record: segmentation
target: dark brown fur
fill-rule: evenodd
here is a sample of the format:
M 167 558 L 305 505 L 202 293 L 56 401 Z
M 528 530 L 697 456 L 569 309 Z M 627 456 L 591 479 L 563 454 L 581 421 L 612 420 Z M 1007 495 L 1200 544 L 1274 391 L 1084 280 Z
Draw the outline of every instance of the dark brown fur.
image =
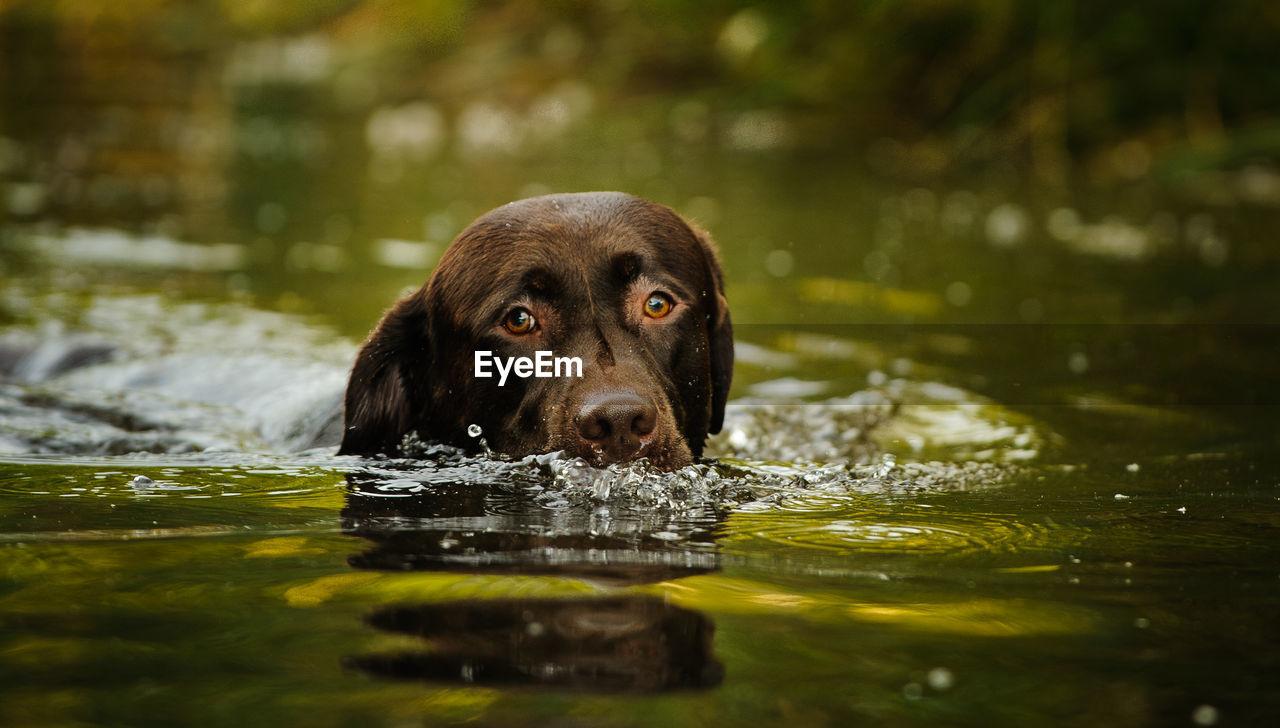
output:
M 732 329 L 717 256 L 708 238 L 665 207 L 620 192 L 545 196 L 512 203 L 480 217 L 455 240 L 424 287 L 393 305 L 361 349 L 350 376 L 345 402 L 345 430 L 340 454 L 394 453 L 405 434 L 416 431 L 422 439 L 475 447 L 467 426 L 478 424 L 492 449 L 515 456 L 566 449 L 597 464 L 646 457 L 663 468 L 681 467 L 701 455 L 706 435 L 720 431 L 732 373 Z M 532 356 L 539 349 L 582 359 L 583 378 L 508 378 L 505 384 L 474 376 L 474 354 L 479 348 L 503 357 Z M 516 305 L 531 310 L 541 327 L 532 335 L 514 336 L 501 323 Z M 644 301 L 656 290 L 676 301 L 669 315 L 658 320 L 643 316 Z M 615 441 L 607 436 L 610 421 L 627 436 Z M 606 436 L 583 423 L 594 418 L 604 426 Z

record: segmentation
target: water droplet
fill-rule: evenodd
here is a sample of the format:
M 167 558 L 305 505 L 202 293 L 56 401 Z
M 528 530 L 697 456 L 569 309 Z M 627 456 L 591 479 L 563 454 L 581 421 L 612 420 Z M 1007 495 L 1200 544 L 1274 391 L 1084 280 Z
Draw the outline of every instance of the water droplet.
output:
M 473 438 L 478 438 L 478 444 L 487 457 L 494 457 L 495 454 L 488 444 L 486 439 L 481 436 L 483 431 L 480 425 L 474 423 L 467 426 L 467 434 Z

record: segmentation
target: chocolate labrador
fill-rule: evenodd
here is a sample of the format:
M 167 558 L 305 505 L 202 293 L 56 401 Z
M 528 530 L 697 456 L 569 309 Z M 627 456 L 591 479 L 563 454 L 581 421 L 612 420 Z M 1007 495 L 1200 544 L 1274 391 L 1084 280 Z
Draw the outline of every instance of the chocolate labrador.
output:
M 666 207 L 623 193 L 602 192 L 543 196 L 509 204 L 480 217 L 454 240 L 425 286 L 391 307 L 359 352 L 346 389 L 342 454 L 396 453 L 406 434 L 475 449 L 469 428 L 477 424 L 493 450 L 515 456 L 563 450 L 598 465 L 644 458 L 667 470 L 682 467 L 701 455 L 706 436 L 721 429 L 733 364 L 732 328 L 716 253 L 708 237 Z

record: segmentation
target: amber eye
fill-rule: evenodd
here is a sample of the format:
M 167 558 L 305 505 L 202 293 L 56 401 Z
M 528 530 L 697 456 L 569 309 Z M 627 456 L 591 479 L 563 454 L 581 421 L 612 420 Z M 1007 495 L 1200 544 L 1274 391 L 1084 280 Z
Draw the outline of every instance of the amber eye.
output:
M 666 295 L 659 293 L 654 293 L 645 301 L 644 308 L 645 315 L 651 318 L 661 318 L 667 316 L 671 310 L 673 305 L 671 301 Z
M 531 333 L 536 327 L 536 320 L 530 312 L 523 308 L 517 308 L 509 312 L 503 321 L 503 325 L 510 333 L 518 335 L 523 335 Z

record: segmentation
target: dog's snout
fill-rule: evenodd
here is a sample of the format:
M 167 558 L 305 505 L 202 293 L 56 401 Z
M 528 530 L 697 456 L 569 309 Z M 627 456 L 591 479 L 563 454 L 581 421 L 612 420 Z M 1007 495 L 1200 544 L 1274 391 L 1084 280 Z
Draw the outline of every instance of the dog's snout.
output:
M 657 424 L 658 412 L 654 404 L 633 391 L 615 391 L 588 396 L 574 418 L 584 454 L 590 454 L 604 462 L 617 462 L 639 457 L 643 447 L 652 434 Z

